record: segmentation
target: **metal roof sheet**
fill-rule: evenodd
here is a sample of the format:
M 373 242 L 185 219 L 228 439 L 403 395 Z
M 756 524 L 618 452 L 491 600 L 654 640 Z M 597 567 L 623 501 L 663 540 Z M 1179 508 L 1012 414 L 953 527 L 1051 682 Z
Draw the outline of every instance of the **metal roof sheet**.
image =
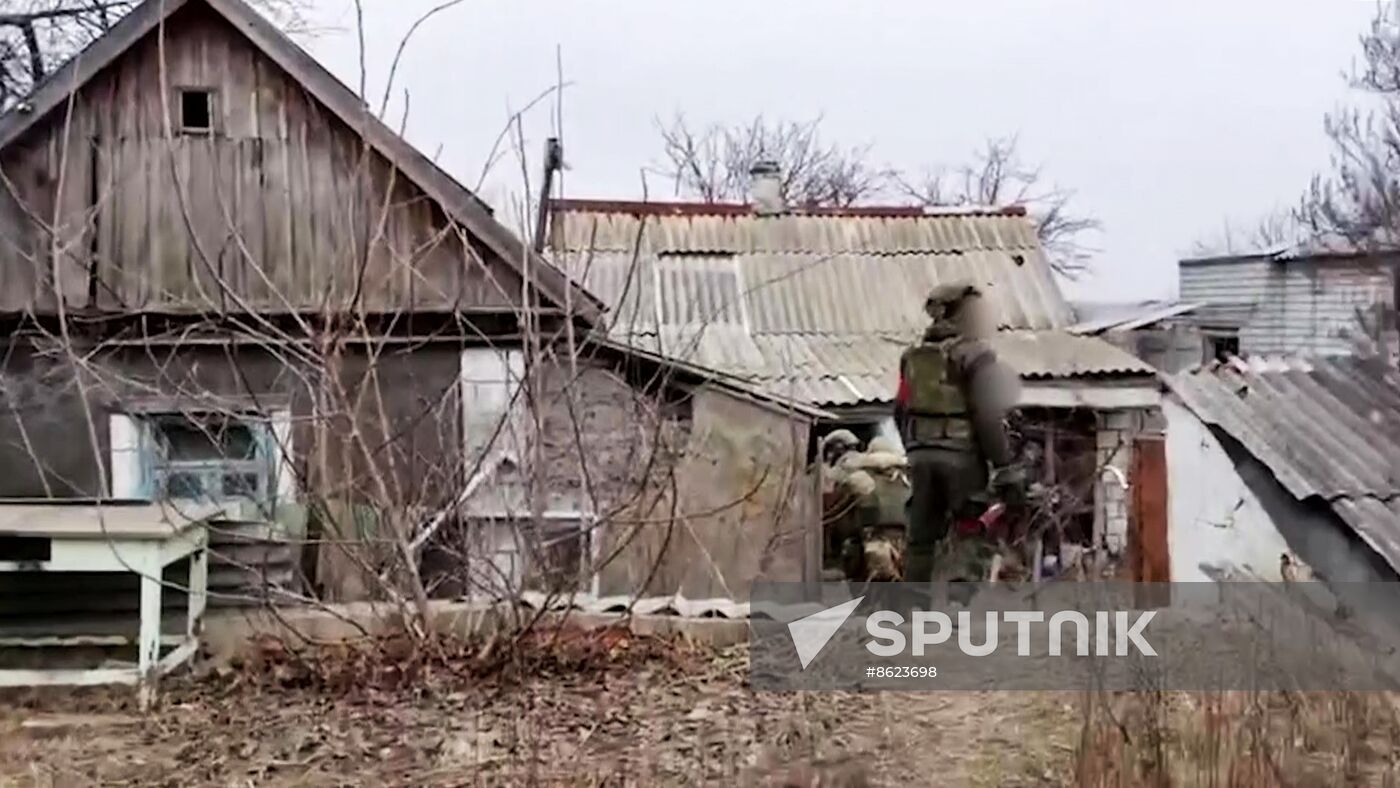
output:
M 1059 329 L 1074 323 L 1074 315 L 1057 286 L 1027 217 L 1015 213 L 881 216 L 831 214 L 767 216 L 728 213 L 709 215 L 690 212 L 680 215 L 648 212 L 647 204 L 635 204 L 637 212 L 561 210 L 555 214 L 551 241 L 557 260 L 603 300 L 614 306 L 630 280 L 645 301 L 647 272 L 656 262 L 671 268 L 732 261 L 739 270 L 757 331 L 820 330 L 835 332 L 870 330 L 868 313 L 880 314 L 896 307 L 884 320 L 906 329 L 910 320 L 922 323 L 921 295 L 939 284 L 969 279 L 983 286 L 1000 311 L 1004 326 L 1016 329 Z M 891 298 L 891 287 L 906 288 L 897 295 L 916 297 Z M 806 311 L 793 312 L 792 303 L 802 303 Z
M 1203 304 L 1172 301 L 1146 301 L 1130 303 L 1076 303 L 1072 306 L 1079 321 L 1069 329 L 1073 334 L 1091 335 L 1112 331 L 1131 331 L 1198 310 Z
M 665 328 L 659 331 L 633 334 L 619 340 L 643 349 L 705 367 L 723 369 L 776 397 L 836 406 L 889 402 L 894 398 L 900 356 L 918 334 L 882 334 L 844 335 L 800 334 L 752 335 L 732 327 L 711 326 L 693 330 Z M 1042 379 L 1154 374 L 1152 367 L 1133 355 L 1102 340 L 1056 331 L 1003 331 L 990 341 L 1000 360 L 1024 378 Z
M 1400 251 L 1392 242 L 1361 243 L 1334 234 L 1308 237 L 1300 241 L 1277 244 L 1273 246 L 1234 254 L 1212 255 L 1182 259 L 1179 264 L 1188 266 L 1216 264 L 1265 259 L 1280 262 L 1311 260 L 1323 260 L 1331 258 L 1357 258 L 1379 256 L 1393 256 Z
M 1073 377 L 1085 375 L 1152 374 L 1151 367 L 1102 340 L 1065 333 L 1075 316 L 1057 286 L 1028 219 L 1016 210 L 923 214 L 914 209 L 861 209 L 768 217 L 756 215 L 742 206 L 706 206 L 698 204 L 563 203 L 554 215 L 552 234 L 555 261 L 609 306 L 608 335 L 629 344 L 750 379 L 796 400 L 831 406 L 891 400 L 899 355 L 927 324 L 922 296 L 939 284 L 968 280 L 983 286 L 1007 333 L 996 342 L 1007 363 L 1028 377 Z
M 1249 323 L 1258 308 L 1258 304 L 1250 303 L 1210 303 L 1201 306 L 1191 313 L 1191 321 L 1195 324 L 1204 328 L 1241 328 Z
M 1400 570 L 1400 372 L 1375 360 L 1340 357 L 1290 360 L 1264 359 L 1216 364 L 1170 378 L 1172 389 L 1198 417 L 1231 435 L 1272 471 L 1280 483 L 1299 500 L 1316 496 L 1330 503 L 1335 511 L 1396 568 Z

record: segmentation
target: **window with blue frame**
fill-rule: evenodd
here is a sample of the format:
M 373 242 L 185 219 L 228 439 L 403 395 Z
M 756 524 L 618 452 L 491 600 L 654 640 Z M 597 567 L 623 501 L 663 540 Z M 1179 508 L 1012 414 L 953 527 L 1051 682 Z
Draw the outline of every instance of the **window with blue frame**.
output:
M 143 420 L 142 459 L 150 497 L 158 499 L 193 499 L 223 501 L 247 500 L 259 504 L 269 503 L 275 494 L 277 449 L 270 421 L 253 415 L 175 413 L 171 414 L 145 414 Z

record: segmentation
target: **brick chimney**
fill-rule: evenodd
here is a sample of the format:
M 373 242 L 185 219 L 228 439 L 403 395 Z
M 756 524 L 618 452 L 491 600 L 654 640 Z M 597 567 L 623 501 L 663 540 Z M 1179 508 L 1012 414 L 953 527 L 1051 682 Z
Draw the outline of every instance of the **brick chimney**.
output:
M 781 191 L 782 173 L 780 165 L 776 161 L 764 159 L 755 162 L 750 169 L 750 198 L 755 211 L 758 215 L 765 216 L 781 215 L 786 209 Z

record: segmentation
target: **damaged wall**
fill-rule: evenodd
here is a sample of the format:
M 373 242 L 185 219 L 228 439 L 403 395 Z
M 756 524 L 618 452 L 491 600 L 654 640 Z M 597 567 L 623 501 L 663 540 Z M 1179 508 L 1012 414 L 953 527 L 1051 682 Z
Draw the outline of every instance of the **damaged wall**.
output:
M 1097 336 L 1131 353 L 1161 372 L 1172 374 L 1198 366 L 1202 362 L 1204 353 L 1204 340 L 1198 327 L 1184 321 L 1165 321 L 1160 323 L 1128 331 L 1109 330 Z
M 1167 438 L 1169 486 L 1169 536 L 1172 580 L 1178 582 L 1208 581 L 1226 575 L 1275 581 L 1280 580 L 1280 556 L 1290 548 L 1259 499 L 1241 477 L 1234 463 L 1208 428 L 1181 404 L 1168 400 L 1162 406 L 1168 423 Z
M 810 425 L 805 420 L 702 383 L 686 391 L 664 386 L 659 393 L 639 394 L 645 380 L 628 380 L 610 368 L 584 367 L 571 387 L 566 384 L 572 374 L 566 366 L 555 366 L 546 377 L 544 420 L 550 509 L 573 507 L 598 517 L 598 556 L 603 562 L 596 587 L 600 595 L 683 595 L 689 598 L 724 597 L 746 601 L 750 583 L 756 578 L 801 580 L 803 567 L 804 527 L 815 523 L 815 489 L 804 463 Z
M 505 470 L 500 481 L 468 504 L 475 533 L 465 535 L 474 548 L 496 552 L 494 573 L 521 572 L 519 563 L 558 559 L 539 554 L 538 542 L 557 539 L 572 525 L 585 534 L 575 545 L 556 548 L 579 561 L 585 551 L 592 553 L 597 582 L 583 576 L 570 589 L 602 595 L 716 597 L 746 600 L 750 583 L 757 578 L 802 579 L 805 525 L 815 526 L 815 487 L 804 466 L 810 421 L 701 382 L 681 383 L 654 369 L 635 369 L 611 360 L 562 358 L 540 368 L 536 408 L 517 404 L 516 419 L 528 421 L 538 412 L 539 452 L 545 465 L 538 496 L 531 492 L 530 448 L 525 466 Z M 467 593 L 468 586 L 489 596 L 506 590 L 501 579 L 469 574 L 443 587 L 447 595 Z M 535 506 L 545 515 L 549 535 L 529 534 Z M 524 571 L 518 582 L 536 591 L 537 571 Z
M 675 468 L 676 516 L 642 524 L 625 559 L 602 573 L 601 593 L 681 594 L 688 598 L 724 597 L 747 602 L 751 582 L 758 579 L 792 581 L 802 580 L 807 529 L 817 527 L 817 490 L 805 462 L 809 425 L 790 416 L 735 397 L 719 389 L 701 387 L 694 395 L 690 435 Z M 641 586 L 656 567 L 650 585 Z

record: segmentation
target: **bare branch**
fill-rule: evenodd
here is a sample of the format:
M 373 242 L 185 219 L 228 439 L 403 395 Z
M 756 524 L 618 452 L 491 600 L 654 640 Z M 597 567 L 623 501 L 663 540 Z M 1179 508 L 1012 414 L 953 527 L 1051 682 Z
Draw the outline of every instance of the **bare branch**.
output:
M 788 204 L 803 207 L 856 205 L 882 195 L 893 178 L 894 171 L 871 164 L 869 146 L 846 148 L 824 142 L 820 135 L 821 117 L 805 122 L 769 121 L 760 115 L 747 124 L 730 127 L 711 125 L 696 131 L 680 113 L 667 124 L 656 121 L 666 161 L 658 170 L 673 181 L 676 193 L 699 198 L 706 202 L 743 201 L 747 198 L 749 171 L 760 160 L 775 160 L 784 173 L 780 192 Z
M 8 109 L 11 104 L 28 94 L 45 75 L 50 74 L 64 61 L 84 48 L 139 4 L 137 0 L 12 0 L 0 16 L 0 112 Z M 304 14 L 313 0 L 254 0 L 254 5 L 285 29 L 304 29 Z
M 1024 205 L 1035 222 L 1038 236 L 1052 267 L 1063 276 L 1073 278 L 1086 270 L 1095 249 L 1087 243 L 1086 237 L 1101 231 L 1101 223 L 1095 218 L 1077 213 L 1071 207 L 1074 192 L 1045 182 L 1040 170 L 1026 165 L 1019 155 L 1017 137 L 990 138 L 968 164 L 950 169 L 936 169 L 925 173 L 920 180 L 897 179 L 900 190 L 919 204 L 927 206 L 987 206 Z

